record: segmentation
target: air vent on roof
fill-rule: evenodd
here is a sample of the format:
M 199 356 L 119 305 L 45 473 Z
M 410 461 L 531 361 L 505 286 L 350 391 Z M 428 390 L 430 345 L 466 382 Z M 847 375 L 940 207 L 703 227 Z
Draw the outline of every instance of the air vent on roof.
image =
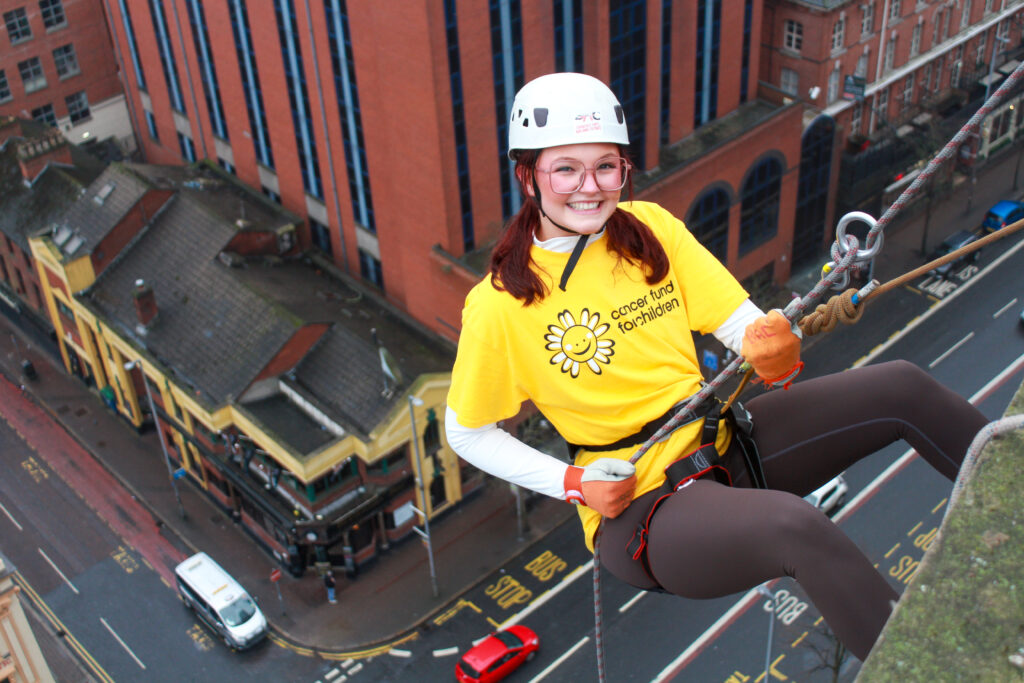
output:
M 71 229 L 66 225 L 61 225 L 55 226 L 53 234 L 53 241 L 58 247 L 62 247 L 73 234 Z
M 62 249 L 65 254 L 70 256 L 74 254 L 84 241 L 81 236 L 76 235 L 66 243 Z
M 107 183 L 100 189 L 94 197 L 92 201 L 101 206 L 113 191 L 116 185 L 113 183 Z

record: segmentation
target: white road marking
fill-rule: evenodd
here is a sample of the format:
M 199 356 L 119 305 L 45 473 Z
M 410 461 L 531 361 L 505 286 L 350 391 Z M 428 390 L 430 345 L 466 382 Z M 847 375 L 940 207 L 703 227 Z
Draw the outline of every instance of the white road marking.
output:
M 620 606 L 618 612 L 623 613 L 626 611 L 642 598 L 642 597 L 648 593 L 645 591 L 640 591 L 632 598 L 621 606 Z
M 953 353 L 974 336 L 974 331 L 971 332 L 930 363 L 928 366 L 931 369 L 935 367 Z
M 77 596 L 80 592 L 60 570 L 56 565 L 46 554 L 41 548 L 37 548 L 42 557 L 48 562 L 53 569 L 72 590 Z
M 557 668 L 560 664 L 571 656 L 581 647 L 589 641 L 590 637 L 584 637 L 541 672 L 535 677 L 531 679 L 531 683 L 536 683 L 540 681 Z
M 460 648 L 456 647 L 448 647 L 450 648 L 439 649 L 433 651 L 433 656 L 436 658 L 444 657 L 458 654 Z
M 7 508 L 0 504 L 0 508 L 3 512 L 16 527 L 19 531 L 23 531 L 23 528 L 7 509 Z
M 143 663 L 134 653 L 114 630 L 110 626 L 102 616 L 100 620 L 104 626 L 125 650 L 140 667 L 145 671 L 146 667 Z
M 1017 303 L 1018 299 L 1016 297 L 1002 307 L 995 313 L 992 315 L 993 319 L 997 318 L 1009 308 Z

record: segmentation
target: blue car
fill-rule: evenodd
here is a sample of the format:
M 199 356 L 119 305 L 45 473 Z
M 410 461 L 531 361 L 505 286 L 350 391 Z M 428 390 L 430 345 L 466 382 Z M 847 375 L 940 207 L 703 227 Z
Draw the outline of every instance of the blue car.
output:
M 1003 228 L 1016 222 L 1024 217 L 1024 203 L 1010 200 L 1003 200 L 993 205 L 987 213 L 982 225 L 983 230 L 987 233 L 993 232 Z

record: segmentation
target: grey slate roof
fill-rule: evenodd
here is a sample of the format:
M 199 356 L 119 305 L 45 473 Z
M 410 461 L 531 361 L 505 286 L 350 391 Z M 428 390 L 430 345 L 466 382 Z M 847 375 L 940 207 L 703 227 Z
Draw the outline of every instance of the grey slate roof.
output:
M 78 201 L 68 209 L 57 228 L 58 235 L 62 229 L 70 230 L 70 234 L 56 240 L 67 259 L 91 252 L 151 187 L 148 183 L 121 164 L 111 164 L 87 189 L 83 201 Z M 97 196 L 103 196 L 102 202 L 97 201 Z
M 84 151 L 72 146 L 72 168 L 52 164 L 39 176 L 31 187 L 25 187 L 16 154 L 18 142 L 25 138 L 18 137 L 8 141 L 0 155 L 0 231 L 25 251 L 29 251 L 28 237 L 48 228 L 56 220 L 78 199 L 84 189 L 103 169 L 103 164 Z M 38 124 L 25 121 L 22 125 L 25 136 L 41 135 L 52 130 Z
M 408 385 L 423 373 L 449 372 L 455 356 L 452 344 L 421 328 L 369 290 L 336 271 L 330 264 L 301 259 L 248 259 L 243 267 L 229 267 L 217 255 L 239 229 L 234 222 L 242 201 L 251 228 L 275 229 L 298 218 L 221 175 L 221 183 L 198 186 L 189 179 L 211 176 L 210 171 L 131 165 L 129 170 L 155 184 L 177 188 L 176 195 L 138 238 L 132 241 L 80 298 L 121 334 L 141 346 L 211 408 L 234 400 L 299 455 L 311 453 L 337 438 L 283 395 L 262 385 L 258 396 L 250 400 L 242 393 L 295 332 L 305 323 L 327 323 L 330 329 L 282 380 L 347 432 L 365 438 L 398 403 L 404 403 Z M 159 314 L 145 334 L 139 334 L 132 293 L 136 279 L 144 279 L 154 290 Z M 379 338 L 400 366 L 403 379 L 390 398 L 383 397 L 384 377 L 371 329 L 377 329 Z
M 123 335 L 136 340 L 209 404 L 218 405 L 239 394 L 300 326 L 301 321 L 249 289 L 238 285 L 231 271 L 217 260 L 218 254 L 234 233 L 234 226 L 217 218 L 185 190 L 169 201 L 168 206 L 97 280 L 84 298 L 110 321 L 115 322 Z M 139 335 L 132 293 L 137 279 L 143 279 L 154 288 L 159 314 L 145 335 Z

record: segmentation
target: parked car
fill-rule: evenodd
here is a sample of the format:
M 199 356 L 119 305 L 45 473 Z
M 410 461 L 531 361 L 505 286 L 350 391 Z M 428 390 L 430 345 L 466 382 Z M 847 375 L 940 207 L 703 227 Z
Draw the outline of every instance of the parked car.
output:
M 975 233 L 967 230 L 961 230 L 946 238 L 932 254 L 931 259 L 937 259 L 978 240 L 979 236 Z M 943 264 L 932 270 L 929 274 L 947 277 L 954 272 L 959 270 L 964 264 L 975 262 L 980 254 L 980 249 L 964 255 L 953 261 Z
M 993 205 L 987 213 L 982 224 L 982 229 L 987 233 L 996 231 L 1016 222 L 1024 217 L 1024 203 L 1018 201 L 1006 200 L 1002 200 Z
M 456 679 L 461 683 L 489 683 L 500 681 L 526 661 L 532 660 L 539 648 L 539 639 L 536 633 L 527 627 L 517 624 L 502 630 L 495 631 L 467 651 L 455 667 Z
M 824 485 L 805 497 L 807 501 L 827 514 L 831 514 L 839 508 L 845 500 L 845 497 L 848 491 L 848 486 L 841 474 L 828 482 Z

